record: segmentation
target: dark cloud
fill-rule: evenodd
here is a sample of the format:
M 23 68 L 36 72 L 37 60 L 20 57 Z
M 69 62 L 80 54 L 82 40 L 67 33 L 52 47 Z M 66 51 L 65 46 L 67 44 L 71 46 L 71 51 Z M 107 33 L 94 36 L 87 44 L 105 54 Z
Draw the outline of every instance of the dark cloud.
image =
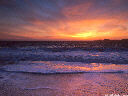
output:
M 6 41 L 7 40 L 12 41 L 16 40 L 21 41 L 28 41 L 29 40 L 30 41 L 35 40 L 39 40 L 37 39 L 31 38 L 22 36 L 18 36 L 13 34 L 8 33 L 10 34 L 3 33 L 0 33 L 0 40 L 2 40 Z

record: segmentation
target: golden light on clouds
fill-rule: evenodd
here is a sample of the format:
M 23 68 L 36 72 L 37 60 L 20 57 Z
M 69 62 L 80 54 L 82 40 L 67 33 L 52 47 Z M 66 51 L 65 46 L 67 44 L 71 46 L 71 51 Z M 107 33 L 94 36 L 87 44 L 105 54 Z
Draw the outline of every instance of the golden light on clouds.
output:
M 27 40 L 27 38 L 33 40 L 89 40 L 110 39 L 127 39 L 128 37 L 128 18 L 127 20 L 128 14 L 127 2 L 122 0 L 72 0 L 74 1 L 65 0 L 53 2 L 40 1 L 30 2 L 29 1 L 25 2 L 23 0 L 24 4 L 18 5 L 15 0 L 13 3 L 18 8 L 13 10 L 13 6 L 7 6 L 13 2 L 6 2 L 8 5 L 1 5 L 12 10 L 3 11 L 6 9 L 4 9 L 1 11 L 3 15 L 1 18 L 0 23 L 1 24 L 0 29 L 0 40 L 6 39 L 9 40 L 15 40 L 16 38 L 20 38 L 17 40 Z M 18 6 L 27 6 L 21 8 Z

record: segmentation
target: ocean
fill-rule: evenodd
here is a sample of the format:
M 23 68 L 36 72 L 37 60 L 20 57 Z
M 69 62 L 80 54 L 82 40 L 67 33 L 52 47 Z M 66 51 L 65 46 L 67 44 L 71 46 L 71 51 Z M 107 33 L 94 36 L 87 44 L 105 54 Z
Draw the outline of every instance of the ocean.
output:
M 6 94 L 6 96 L 13 96 L 9 94 L 12 94 L 15 96 L 31 96 L 29 95 L 36 96 L 108 96 L 112 94 L 123 96 L 124 95 L 128 95 L 128 47 L 126 41 L 116 40 L 101 40 L 97 41 L 1 41 L 0 44 L 0 82 L 1 86 L 4 82 L 9 89 L 11 85 L 14 89 L 16 88 L 18 93 L 22 90 L 23 95 L 14 95 L 13 93 L 13 89 L 11 93 L 7 88 L 0 88 L 1 92 L 3 92 L 3 90 L 7 90 L 7 93 L 0 93 L 2 94 Z

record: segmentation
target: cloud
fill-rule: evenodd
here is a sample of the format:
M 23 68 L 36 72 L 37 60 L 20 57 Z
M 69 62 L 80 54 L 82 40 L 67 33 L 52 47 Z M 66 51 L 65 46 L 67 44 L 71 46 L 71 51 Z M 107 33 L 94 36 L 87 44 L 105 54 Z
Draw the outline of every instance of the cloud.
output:
M 117 37 L 119 38 L 123 38 L 125 32 L 127 35 L 128 23 L 127 25 L 128 17 L 128 5 L 128 0 L 0 0 L 0 35 L 6 35 L 6 39 L 9 35 L 10 36 L 15 40 L 16 36 L 20 37 L 20 36 L 25 38 L 20 38 L 22 39 L 27 38 L 44 40 L 48 39 L 48 40 L 52 39 L 52 40 L 56 39 L 57 40 L 61 39 L 66 40 L 73 39 L 85 39 L 83 40 L 89 39 L 87 38 L 72 38 L 79 34 L 83 35 L 91 33 L 92 34 L 89 38 L 94 39 L 102 36 L 104 37 L 106 36 L 115 38 L 116 34 L 115 33 L 121 34 L 122 35 Z M 125 36 L 125 38 L 128 38 L 128 37 Z

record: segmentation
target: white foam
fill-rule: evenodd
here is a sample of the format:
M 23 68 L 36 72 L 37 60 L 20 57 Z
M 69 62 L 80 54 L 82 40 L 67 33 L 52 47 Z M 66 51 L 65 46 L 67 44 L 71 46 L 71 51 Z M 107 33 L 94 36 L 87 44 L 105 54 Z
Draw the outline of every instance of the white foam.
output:
M 10 50 L 2 50 L 0 55 L 1 56 L 0 60 L 4 60 L 8 61 L 10 60 L 14 61 L 27 60 L 25 61 L 30 60 L 35 61 L 33 60 L 40 61 L 45 61 L 43 60 L 52 61 L 62 61 L 79 62 L 91 62 L 89 63 L 93 62 L 106 63 L 111 63 L 109 62 L 113 63 L 118 64 L 116 63 L 120 64 L 120 63 L 124 64 L 128 63 L 128 54 L 127 50 L 126 52 L 112 52 L 114 51 L 109 52 L 105 52 L 91 51 L 78 51 L 80 50 L 74 51 L 58 52 L 49 52 L 42 50 L 39 49 L 37 50 L 27 51 L 27 48 L 26 50 L 19 50 L 21 49 L 14 50 L 8 49 Z M 29 47 L 28 49 L 29 50 Z

